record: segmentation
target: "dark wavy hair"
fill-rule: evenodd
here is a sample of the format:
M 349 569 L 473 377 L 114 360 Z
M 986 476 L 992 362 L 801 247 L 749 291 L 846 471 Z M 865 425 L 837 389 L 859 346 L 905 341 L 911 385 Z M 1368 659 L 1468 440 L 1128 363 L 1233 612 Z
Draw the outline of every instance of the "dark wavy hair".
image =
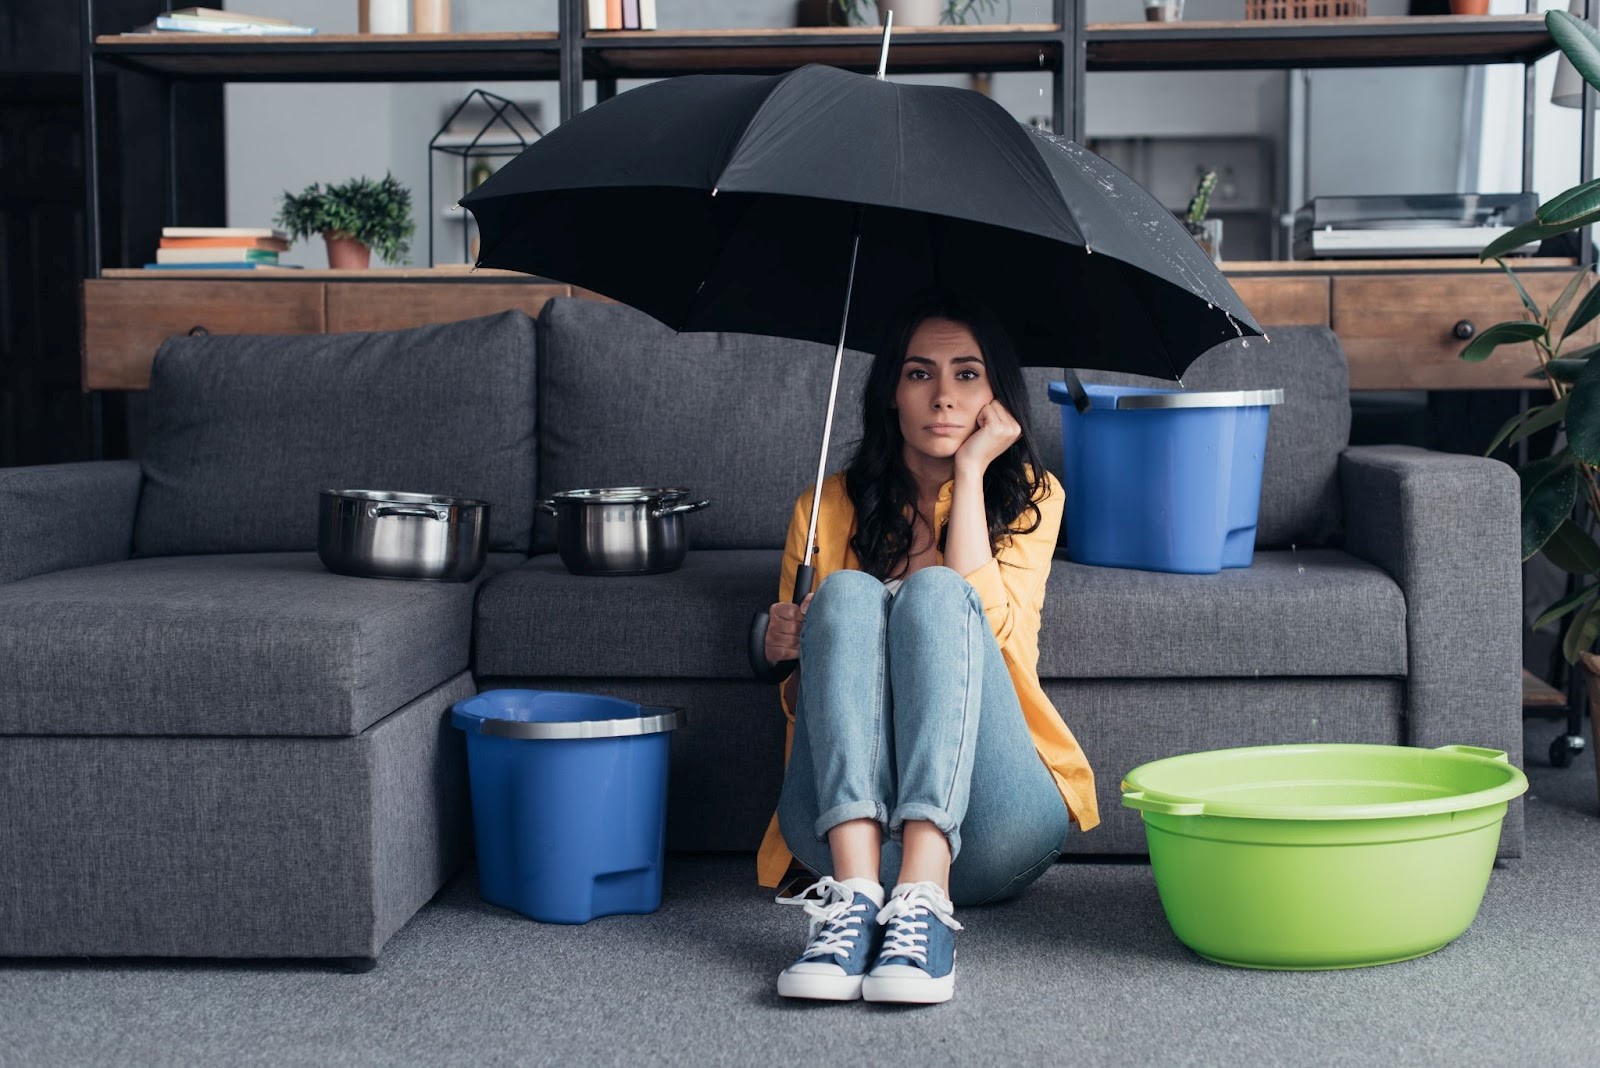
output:
M 892 405 L 910 340 L 920 324 L 930 318 L 948 319 L 965 325 L 977 340 L 994 395 L 1021 425 L 1021 437 L 989 465 L 982 480 L 991 552 L 998 552 L 1024 512 L 1033 512 L 1030 524 L 1015 531 L 1030 534 L 1042 520 L 1035 501 L 1048 480 L 1030 425 L 1027 389 L 1016 352 L 1000 323 L 986 307 L 948 292 L 930 290 L 915 297 L 885 333 L 863 391 L 863 434 L 846 472 L 846 487 L 856 513 L 856 532 L 849 542 L 864 571 L 882 580 L 900 576 L 908 567 L 914 528 L 908 516 L 917 501 L 916 486 L 904 462 L 905 441 Z M 946 528 L 937 532 L 939 551 L 945 551 Z

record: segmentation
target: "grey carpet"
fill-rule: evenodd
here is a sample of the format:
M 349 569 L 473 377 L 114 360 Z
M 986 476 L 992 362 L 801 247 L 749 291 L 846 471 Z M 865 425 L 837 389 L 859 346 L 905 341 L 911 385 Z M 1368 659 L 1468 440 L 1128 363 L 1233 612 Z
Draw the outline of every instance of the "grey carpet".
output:
M 455 881 L 392 940 L 375 972 L 350 976 L 298 962 L 0 961 L 0 1065 L 109 1064 L 821 1064 L 1311 1064 L 1592 1065 L 1600 1034 L 1593 996 L 1600 970 L 1600 808 L 1592 759 L 1558 771 L 1540 762 L 1556 726 L 1543 721 L 1529 725 L 1528 856 L 1495 871 L 1481 914 L 1465 936 L 1431 957 L 1378 968 L 1324 973 L 1256 973 L 1206 963 L 1175 942 L 1164 920 L 1146 864 L 1063 862 L 1019 901 L 965 913 L 956 1001 L 930 1010 L 790 1003 L 775 997 L 772 978 L 800 945 L 803 918 L 753 886 L 749 858 L 672 857 L 663 908 L 652 917 L 609 917 L 582 927 L 543 926 L 480 902 L 470 872 Z

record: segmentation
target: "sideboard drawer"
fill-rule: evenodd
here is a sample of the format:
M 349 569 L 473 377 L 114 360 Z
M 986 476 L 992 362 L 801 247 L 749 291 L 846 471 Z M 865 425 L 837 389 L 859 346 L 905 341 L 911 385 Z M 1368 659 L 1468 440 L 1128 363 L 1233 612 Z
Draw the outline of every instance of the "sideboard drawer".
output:
M 151 363 L 160 344 L 169 337 L 187 334 L 316 334 L 324 331 L 324 285 L 317 282 L 255 282 L 93 279 L 83 282 L 83 388 L 87 390 L 141 390 L 148 387 Z
M 1457 324 L 1469 324 L 1473 335 L 1499 322 L 1524 319 L 1525 311 L 1514 286 L 1503 273 L 1479 275 L 1441 274 L 1429 277 L 1334 277 L 1333 282 L 1332 323 L 1349 361 L 1351 385 L 1353 389 L 1526 389 L 1543 387 L 1524 376 L 1538 364 L 1532 344 L 1501 346 L 1483 363 L 1466 363 L 1458 357 L 1467 342 L 1456 335 Z M 1530 296 L 1543 308 L 1556 299 L 1572 277 L 1568 271 L 1518 273 Z M 1596 324 L 1590 324 L 1567 344 L 1588 344 L 1596 339 Z
M 1258 323 L 1270 332 L 1271 326 L 1288 325 L 1328 325 L 1330 313 L 1330 279 L 1326 276 L 1307 277 L 1229 277 L 1229 282 Z
M 517 308 L 536 319 L 545 303 L 553 297 L 570 295 L 571 288 L 564 284 L 515 283 L 351 282 L 329 282 L 327 288 L 328 332 L 391 330 L 468 319 Z

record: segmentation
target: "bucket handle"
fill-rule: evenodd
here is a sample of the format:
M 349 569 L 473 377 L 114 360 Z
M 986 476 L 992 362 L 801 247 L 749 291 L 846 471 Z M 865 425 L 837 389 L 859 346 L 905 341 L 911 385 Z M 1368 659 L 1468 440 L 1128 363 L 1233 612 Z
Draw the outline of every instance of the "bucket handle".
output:
M 1509 763 L 1508 754 L 1504 751 L 1488 748 L 1463 745 L 1445 745 L 1434 748 L 1436 752 L 1450 753 L 1480 757 L 1502 763 Z
M 564 722 L 526 722 L 487 718 L 481 721 L 480 734 L 522 740 L 571 740 L 612 738 L 647 735 L 679 729 L 688 721 L 685 710 L 679 707 L 642 706 L 640 716 Z
M 1142 790 L 1124 791 L 1121 796 L 1122 803 L 1127 807 L 1143 811 L 1165 815 L 1182 816 L 1198 816 L 1204 814 L 1204 802 L 1196 801 L 1171 801 L 1147 797 Z

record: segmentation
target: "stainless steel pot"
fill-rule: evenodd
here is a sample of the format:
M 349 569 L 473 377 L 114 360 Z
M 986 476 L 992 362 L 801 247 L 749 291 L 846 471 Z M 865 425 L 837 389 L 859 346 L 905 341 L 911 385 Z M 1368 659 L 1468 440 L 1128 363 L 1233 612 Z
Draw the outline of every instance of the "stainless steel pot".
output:
M 419 494 L 347 489 L 321 491 L 319 498 L 318 554 L 325 566 L 338 574 L 445 581 L 468 581 L 480 571 L 486 562 L 489 504 L 476 500 Z
M 709 506 L 709 500 L 687 503 L 688 489 L 651 487 L 617 487 L 563 491 L 539 502 L 539 506 L 557 518 L 557 544 L 561 560 L 571 573 L 582 575 L 644 575 L 672 571 L 682 564 L 687 548 L 682 515 Z

